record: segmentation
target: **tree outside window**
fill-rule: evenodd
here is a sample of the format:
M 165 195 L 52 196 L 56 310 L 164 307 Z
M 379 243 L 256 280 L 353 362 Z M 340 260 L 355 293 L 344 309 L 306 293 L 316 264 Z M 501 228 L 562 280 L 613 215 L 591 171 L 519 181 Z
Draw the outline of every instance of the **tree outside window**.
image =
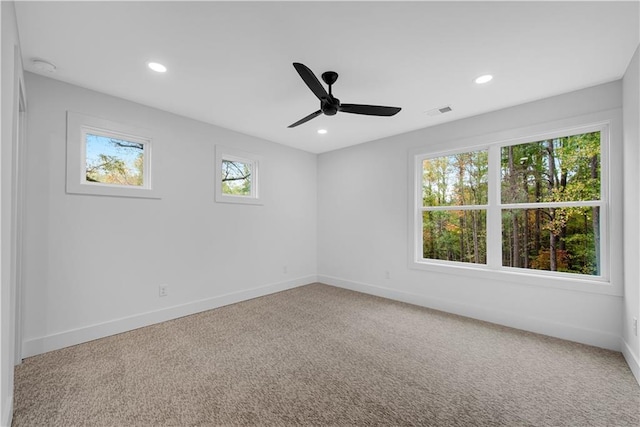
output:
M 252 192 L 251 188 L 252 178 L 251 180 L 252 170 L 251 164 L 239 161 L 223 160 L 221 169 L 222 173 L 222 193 L 230 195 L 250 196 Z
M 600 132 L 586 133 L 509 146 L 501 148 L 501 202 L 510 208 L 502 209 L 502 265 L 506 266 L 593 275 L 600 275 L 600 249 L 601 151 Z
M 595 131 L 543 139 L 538 141 L 501 146 L 494 145 L 485 150 L 472 151 L 430 158 L 423 157 L 421 161 L 421 185 L 422 259 L 427 260 L 449 261 L 517 268 L 597 276 L 601 275 L 602 219 L 603 200 L 601 177 L 601 131 Z M 489 244 L 487 237 L 500 233 L 501 239 Z M 499 193 L 493 198 L 489 196 L 493 188 Z M 495 170 L 490 170 L 490 165 L 496 165 Z
M 86 133 L 86 139 L 85 180 L 90 183 L 130 186 L 144 186 L 144 144 L 90 133 Z
M 486 227 L 487 181 L 488 159 L 486 150 L 482 150 L 423 160 L 422 187 L 423 213 L 423 258 L 486 264 Z
M 261 156 L 256 154 L 236 149 L 235 148 L 216 145 L 215 149 L 216 155 L 215 173 L 216 179 L 215 197 L 217 202 L 256 205 L 262 205 L 260 188 L 261 186 L 260 172 Z

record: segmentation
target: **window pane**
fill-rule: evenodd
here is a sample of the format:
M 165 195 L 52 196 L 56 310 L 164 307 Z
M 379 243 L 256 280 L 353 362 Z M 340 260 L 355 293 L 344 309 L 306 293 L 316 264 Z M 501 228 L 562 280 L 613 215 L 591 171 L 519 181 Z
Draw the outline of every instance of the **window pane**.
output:
M 487 203 L 487 187 L 488 153 L 484 150 L 423 160 L 422 187 L 423 206 L 450 206 L 473 205 L 483 205 Z
M 559 208 L 503 210 L 502 215 L 502 265 L 506 266 L 592 275 L 599 275 L 600 220 L 599 207 L 581 207 L 577 208 Z
M 86 133 L 86 141 L 85 178 L 87 182 L 133 186 L 143 186 L 144 144 L 139 142 L 135 142 Z
M 501 196 L 502 203 L 524 203 L 566 201 L 600 200 L 600 131 L 510 146 L 501 148 L 501 165 L 502 173 Z
M 222 192 L 225 194 L 232 195 L 251 196 L 251 177 L 252 169 L 251 164 L 238 161 L 222 160 Z
M 486 264 L 486 210 L 448 210 L 446 211 L 423 211 L 423 258 L 428 259 L 445 260 Z

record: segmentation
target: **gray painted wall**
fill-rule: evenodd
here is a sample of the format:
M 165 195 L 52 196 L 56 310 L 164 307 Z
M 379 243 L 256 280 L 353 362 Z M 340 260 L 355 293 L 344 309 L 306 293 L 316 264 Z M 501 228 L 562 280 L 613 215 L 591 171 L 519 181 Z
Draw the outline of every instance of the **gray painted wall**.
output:
M 533 286 L 515 276 L 495 275 L 491 277 L 417 270 L 409 267 L 408 211 L 412 209 L 408 204 L 409 154 L 415 147 L 423 147 L 425 151 L 464 147 L 468 140 L 496 133 L 508 135 L 510 130 L 616 109 L 619 117 L 622 103 L 621 85 L 619 81 L 514 107 L 320 155 L 318 159 L 318 269 L 319 281 L 418 304 L 523 329 L 608 348 L 620 350 L 621 313 L 623 305 L 621 271 L 621 225 L 622 220 L 621 179 L 621 132 L 619 119 L 611 142 L 613 186 L 611 207 L 612 225 L 617 236 L 612 242 L 615 283 L 609 293 L 595 293 L 569 288 L 560 280 L 549 279 L 546 286 Z
M 633 318 L 640 319 L 640 227 L 639 223 L 640 199 L 640 73 L 640 47 L 634 55 L 623 78 L 623 110 L 624 132 L 624 225 L 625 229 L 624 240 L 625 280 L 624 293 L 625 297 L 624 304 L 622 332 L 623 342 L 623 351 L 636 377 L 640 383 L 640 341 L 633 331 Z
M 30 355 L 290 287 L 314 282 L 316 270 L 316 155 L 230 131 L 33 74 L 27 73 L 29 115 L 26 192 L 24 356 Z M 154 180 L 163 198 L 159 200 L 65 194 L 66 114 L 68 110 L 148 129 L 153 137 Z M 216 143 L 261 155 L 260 178 L 261 206 L 216 203 L 214 189 L 214 150 Z M 160 298 L 157 287 L 163 283 L 169 286 L 169 296 Z

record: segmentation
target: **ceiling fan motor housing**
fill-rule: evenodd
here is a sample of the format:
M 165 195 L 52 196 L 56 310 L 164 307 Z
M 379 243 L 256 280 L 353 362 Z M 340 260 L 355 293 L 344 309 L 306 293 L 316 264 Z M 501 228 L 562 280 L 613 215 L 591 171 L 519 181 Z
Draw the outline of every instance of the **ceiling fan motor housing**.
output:
M 339 111 L 340 103 L 339 99 L 332 97 L 328 98 L 328 99 L 321 101 L 321 109 L 324 114 L 329 116 L 333 116 L 334 115 Z

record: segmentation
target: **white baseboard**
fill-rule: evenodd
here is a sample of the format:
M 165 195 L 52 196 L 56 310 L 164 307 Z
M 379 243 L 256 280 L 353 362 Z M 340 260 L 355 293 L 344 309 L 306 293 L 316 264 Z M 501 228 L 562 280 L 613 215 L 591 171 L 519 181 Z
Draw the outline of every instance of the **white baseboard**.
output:
M 10 427 L 12 423 L 13 413 L 13 392 L 12 395 L 8 396 L 7 397 L 2 408 L 2 418 L 0 421 L 0 427 Z
M 126 317 L 105 322 L 24 341 L 22 349 L 23 358 L 105 337 L 189 315 L 259 297 L 316 282 L 317 276 L 311 275 L 282 282 L 275 283 L 179 305 Z
M 553 322 L 539 318 L 526 317 L 514 312 L 500 312 L 480 306 L 476 306 L 451 300 L 420 295 L 374 285 L 323 275 L 318 275 L 318 281 L 326 284 L 399 301 L 421 306 L 459 315 L 554 337 L 617 351 L 620 351 L 620 336 L 600 331 L 577 327 L 570 325 Z
M 637 356 L 633 352 L 627 342 L 621 339 L 621 349 L 622 353 L 634 376 L 640 386 L 640 361 Z

